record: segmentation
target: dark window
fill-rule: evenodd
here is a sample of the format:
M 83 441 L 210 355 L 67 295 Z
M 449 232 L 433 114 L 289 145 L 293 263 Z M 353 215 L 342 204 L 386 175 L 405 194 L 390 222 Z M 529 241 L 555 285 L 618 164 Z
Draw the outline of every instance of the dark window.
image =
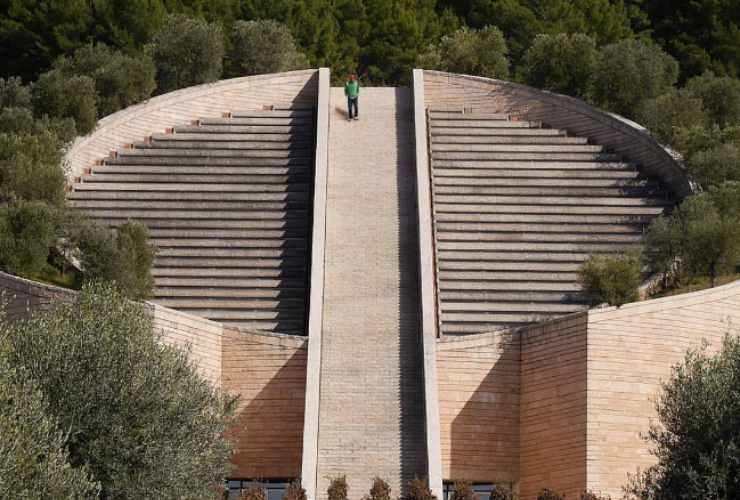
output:
M 258 486 L 263 488 L 266 492 L 267 500 L 282 500 L 286 489 L 290 482 L 283 479 L 269 480 L 235 479 L 227 479 L 228 497 L 229 500 L 235 500 L 239 499 L 240 495 L 252 486 Z

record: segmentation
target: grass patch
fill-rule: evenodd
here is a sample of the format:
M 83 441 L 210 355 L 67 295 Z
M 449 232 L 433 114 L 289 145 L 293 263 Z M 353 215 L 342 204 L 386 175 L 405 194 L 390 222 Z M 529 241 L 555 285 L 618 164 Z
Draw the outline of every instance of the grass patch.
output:
M 649 295 L 648 299 L 665 297 L 677 295 L 694 292 L 710 288 L 710 278 L 706 276 L 693 278 L 687 283 L 677 287 L 670 287 L 665 289 L 661 289 Z M 734 281 L 740 279 L 740 273 L 734 273 L 717 277 L 715 286 L 720 286 Z
M 22 276 L 23 277 L 32 280 L 70 289 L 79 289 L 79 280 L 78 273 L 73 269 L 68 272 L 63 272 L 54 266 L 47 263 L 39 273 L 29 273 Z

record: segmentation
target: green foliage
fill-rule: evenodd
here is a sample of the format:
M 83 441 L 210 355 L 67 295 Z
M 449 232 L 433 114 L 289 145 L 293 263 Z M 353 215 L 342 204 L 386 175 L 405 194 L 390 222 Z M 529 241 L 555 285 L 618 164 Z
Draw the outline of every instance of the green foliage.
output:
M 407 500 L 437 500 L 437 497 L 432 492 L 428 485 L 427 480 L 416 477 L 408 483 L 408 489 Z
M 348 496 L 348 486 L 345 475 L 341 475 L 330 479 L 330 483 L 327 489 L 328 500 L 347 500 Z
M 60 147 L 71 142 L 76 136 L 75 120 L 71 118 L 56 118 L 52 119 L 45 115 L 40 118 L 35 118 L 31 110 L 26 108 L 12 107 L 0 108 L 0 134 L 10 134 L 18 136 L 42 136 L 48 132 L 57 138 Z
M 704 110 L 702 99 L 682 90 L 671 90 L 660 96 L 645 100 L 637 111 L 637 121 L 644 126 L 660 141 L 668 145 L 674 145 L 678 142 L 677 135 L 683 129 L 694 126 L 703 127 L 708 123 L 707 115 Z
M 71 464 L 76 467 L 87 464 L 93 478 L 101 484 L 103 498 L 170 498 L 215 499 L 220 497 L 217 490 L 228 473 L 229 444 L 222 435 L 233 422 L 234 399 L 218 392 L 200 376 L 188 353 L 161 343 L 154 333 L 152 322 L 143 305 L 130 301 L 109 285 L 94 283 L 85 286 L 73 304 L 57 304 L 52 311 L 39 313 L 27 321 L 2 326 L 11 347 L 8 357 L 11 366 L 23 370 L 26 377 L 35 382 L 48 405 L 48 413 L 68 434 L 68 446 Z
M 32 135 L 0 134 L 0 201 L 11 199 L 38 200 L 44 201 L 51 205 L 60 206 L 64 200 L 64 192 L 65 178 L 61 167 L 62 155 L 60 148 L 61 144 L 55 133 L 47 131 Z
M 585 97 L 589 91 L 590 83 L 593 77 L 599 54 L 593 39 L 586 35 L 578 33 L 571 35 L 560 33 L 556 35 L 539 34 L 524 55 L 522 64 L 520 68 L 521 78 L 527 83 L 533 86 L 581 98 Z
M 505 79 L 509 77 L 508 49 L 502 32 L 496 26 L 488 26 L 480 30 L 463 27 L 451 35 L 442 37 L 440 44 L 428 48 L 427 52 L 421 55 L 418 61 L 419 65 L 426 68 L 487 77 Z
M 672 500 L 678 498 L 693 500 L 739 498 L 740 494 L 740 426 L 736 425 L 740 418 L 740 341 L 737 337 L 728 335 L 724 341 L 720 352 L 712 356 L 704 350 L 689 351 L 682 363 L 674 367 L 670 378 L 664 383 L 656 407 L 660 423 L 652 426 L 648 434 L 657 463 L 633 477 L 627 492 L 642 500 Z
M 82 221 L 79 226 L 72 226 L 70 236 L 80 253 L 79 259 L 83 269 L 83 275 L 86 280 L 95 280 L 100 279 L 114 282 L 119 289 L 128 297 L 136 299 L 145 299 L 150 296 L 154 283 L 150 270 L 157 250 L 150 244 L 147 227 L 138 222 L 128 222 L 120 226 L 114 231 L 105 226 L 91 222 Z
M 675 281 L 680 281 L 680 265 L 678 259 L 682 252 L 683 228 L 678 217 L 670 215 L 661 215 L 653 220 L 647 229 L 645 235 L 645 258 L 651 270 L 664 276 L 664 286 L 668 285 L 671 278 Z
M 8 79 L 0 78 L 0 108 L 12 107 L 15 108 L 31 108 L 31 96 L 30 89 L 22 83 L 21 79 L 17 77 L 9 77 Z
M 379 477 L 375 477 L 369 492 L 369 495 L 364 497 L 364 500 L 392 500 L 391 495 L 391 488 L 389 484 L 385 481 Z
M 231 41 L 231 49 L 229 53 L 229 70 L 231 76 L 240 76 L 271 73 L 307 68 L 308 62 L 305 56 L 297 49 L 296 44 L 288 28 L 283 24 L 270 20 L 259 21 L 239 21 L 234 24 Z
M 589 298 L 591 305 L 597 305 L 606 302 L 610 305 L 620 306 L 626 303 L 638 300 L 639 296 L 638 291 L 641 281 L 641 273 L 640 258 L 638 254 L 629 253 L 621 256 L 594 255 L 589 257 L 579 268 L 579 280 L 582 285 L 584 294 Z
M 295 480 L 290 483 L 286 489 L 283 496 L 283 500 L 307 500 L 306 490 L 301 486 L 300 480 Z
M 688 171 L 692 179 L 706 189 L 712 186 L 716 186 L 726 181 L 740 181 L 740 142 L 736 143 L 725 143 L 691 155 L 688 159 L 687 164 Z
M 518 500 L 519 498 L 513 489 L 512 485 L 499 484 L 495 484 L 493 490 L 491 494 L 490 500 Z
M 642 103 L 647 100 L 666 93 L 676 82 L 678 74 L 678 63 L 658 46 L 638 40 L 624 40 L 601 48 L 601 56 L 594 75 L 593 86 L 593 98 L 597 105 L 630 118 L 634 117 Z
M 542 489 L 537 496 L 537 500 L 565 500 L 565 496 L 547 488 Z
M 119 51 L 115 51 L 103 44 L 84 46 L 76 51 L 72 57 L 59 59 L 55 64 L 55 68 L 68 78 L 73 78 L 77 76 L 86 76 L 93 79 L 98 98 L 98 116 L 104 116 L 149 98 L 156 87 L 155 76 L 155 68 L 152 59 L 146 54 L 127 55 Z
M 53 118 L 73 118 L 78 132 L 84 135 L 92 131 L 95 127 L 97 119 L 97 97 L 94 80 L 86 76 L 67 76 L 58 70 L 52 70 L 41 75 L 32 87 L 32 99 L 34 111 L 37 116 L 46 114 Z
M 26 379 L 23 373 L 10 368 L 0 345 L 0 437 L 0 498 L 23 500 L 32 500 L 40 497 L 78 499 L 97 497 L 97 486 L 90 480 L 86 466 L 74 468 L 70 465 L 64 436 L 58 427 L 56 420 L 48 416 L 42 395 L 33 382 Z M 0 340 L 5 336 L 6 325 L 0 317 Z
M 8 205 L 0 205 L 0 268 L 11 273 L 17 273 L 26 275 L 40 272 L 46 264 L 50 246 L 55 242 L 54 223 L 51 210 L 45 203 L 35 202 L 18 201 Z
M 686 89 L 693 95 L 701 99 L 712 123 L 722 127 L 740 125 L 740 81 L 736 78 L 715 76 L 712 72 L 708 72 L 700 76 L 694 77 L 687 82 Z
M 221 77 L 224 48 L 222 28 L 217 24 L 190 18 L 183 15 L 169 15 L 154 36 L 147 50 L 156 65 L 158 92 L 163 93 L 190 86 L 215 81 Z
M 611 497 L 608 495 L 604 495 L 598 494 L 590 490 L 588 490 L 581 494 L 580 500 L 611 500 Z
M 454 491 L 451 497 L 451 500 L 477 500 L 477 496 L 473 490 L 472 485 L 469 481 L 463 480 L 456 480 L 454 483 Z

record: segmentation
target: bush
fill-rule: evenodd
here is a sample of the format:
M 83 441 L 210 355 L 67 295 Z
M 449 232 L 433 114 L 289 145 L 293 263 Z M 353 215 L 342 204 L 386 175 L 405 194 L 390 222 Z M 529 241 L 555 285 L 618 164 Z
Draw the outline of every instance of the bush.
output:
M 611 497 L 608 495 L 601 496 L 603 495 L 599 494 L 598 494 L 590 490 L 588 490 L 581 494 L 581 500 L 611 500 Z
M 600 58 L 595 70 L 593 84 L 593 99 L 597 105 L 630 118 L 635 117 L 637 111 L 644 101 L 665 94 L 676 82 L 678 75 L 678 63 L 659 47 L 639 40 L 629 39 L 602 47 Z
M 546 488 L 541 490 L 537 497 L 537 500 L 565 500 L 564 496 L 552 490 Z
M 490 500 L 518 500 L 518 495 L 514 491 L 512 485 L 495 484 L 493 490 L 491 494 Z
M 639 296 L 638 291 L 641 281 L 640 257 L 635 254 L 626 254 L 619 256 L 593 255 L 582 264 L 579 270 L 579 280 L 582 285 L 584 293 L 589 300 L 591 305 L 596 305 L 606 302 L 610 305 L 617 306 L 638 300 Z
M 91 222 L 82 222 L 81 228 L 73 229 L 72 238 L 80 252 L 80 260 L 85 280 L 101 280 L 112 281 L 128 297 L 135 299 L 145 299 L 150 296 L 154 284 L 150 269 L 157 250 L 149 242 L 148 229 L 139 222 L 127 222 L 114 231 L 105 226 Z
M 11 367 L 24 370 L 24 376 L 35 382 L 48 406 L 48 412 L 68 434 L 69 461 L 76 467 L 87 464 L 93 478 L 101 484 L 103 498 L 216 498 L 229 469 L 230 446 L 222 434 L 232 425 L 235 400 L 218 392 L 199 373 L 187 352 L 164 344 L 155 335 L 152 320 L 142 305 L 128 300 L 109 285 L 94 283 L 85 285 L 73 304 L 58 304 L 52 311 L 36 313 L 30 320 L 1 325 L 10 346 L 8 358 Z
M 300 480 L 295 480 L 290 483 L 286 489 L 283 496 L 283 500 L 307 500 L 306 490 L 301 486 Z
M 598 59 L 599 54 L 594 41 L 591 37 L 578 33 L 570 35 L 563 33 L 555 35 L 539 34 L 524 55 L 521 68 L 521 78 L 527 83 L 536 87 L 583 98 L 589 93 L 590 86 Z
M 379 477 L 374 477 L 372 485 L 369 492 L 369 495 L 364 497 L 364 500 L 391 500 L 391 488 L 389 484 L 385 481 Z
M 2 346 L 0 346 L 0 437 L 0 498 L 31 499 L 40 497 L 78 499 L 97 497 L 97 485 L 89 478 L 87 466 L 73 468 L 70 464 L 64 435 L 57 425 L 56 420 L 47 415 L 47 407 L 39 390 L 33 382 L 8 366 Z M 4 337 L 5 327 L 0 318 L 0 339 Z
M 169 15 L 153 38 L 147 50 L 156 65 L 158 93 L 163 93 L 190 86 L 215 81 L 221 77 L 224 52 L 222 28 L 216 23 L 211 24 L 203 20 L 190 18 L 184 15 Z
M 13 273 L 27 275 L 38 273 L 45 267 L 49 253 L 49 249 L 53 244 L 55 239 L 53 215 L 48 206 L 41 202 L 32 202 L 18 201 L 6 206 L 0 206 L 0 266 L 3 270 Z
M 76 76 L 86 76 L 93 79 L 98 98 L 97 109 L 99 118 L 149 98 L 156 87 L 154 63 L 148 54 L 138 54 L 130 56 L 118 51 L 113 50 L 103 44 L 91 44 L 77 50 L 72 57 L 61 58 L 55 63 L 55 67 L 68 78 L 72 78 Z
M 59 139 L 56 134 L 48 131 L 32 135 L 28 134 L 19 135 L 9 134 L 0 134 L 0 201 L 12 199 L 21 199 L 30 201 L 39 200 L 54 206 L 60 206 L 64 201 L 65 176 L 61 166 L 62 158 Z
M 724 143 L 703 151 L 696 152 L 689 157 L 687 163 L 688 172 L 692 179 L 705 189 L 707 189 L 711 186 L 716 186 L 728 181 L 740 181 L 740 143 Z
M 75 121 L 71 118 L 58 119 L 60 118 L 51 119 L 46 115 L 40 118 L 35 118 L 31 110 L 27 108 L 10 107 L 0 109 L 0 134 L 25 135 L 41 135 L 47 132 L 51 133 L 58 138 L 58 145 L 60 148 L 74 139 L 76 135 Z
M 450 500 L 477 500 L 477 496 L 473 490 L 472 485 L 469 481 L 462 480 L 458 480 L 454 482 L 454 490 Z
M 493 78 L 507 79 L 509 75 L 508 49 L 503 34 L 497 27 L 489 26 L 479 30 L 463 27 L 451 35 L 443 37 L 438 45 L 430 47 L 426 53 L 419 56 L 417 63 L 421 67 Z
M 240 500 L 267 500 L 266 490 L 260 485 L 250 485 L 240 496 Z
M 681 129 L 695 126 L 702 127 L 706 126 L 708 119 L 702 107 L 702 100 L 684 91 L 672 90 L 658 97 L 645 100 L 637 111 L 637 121 L 647 128 L 655 138 L 665 144 L 675 146 L 677 142 L 677 135 Z
M 281 72 L 309 67 L 306 55 L 300 52 L 290 31 L 286 26 L 273 20 L 260 20 L 258 21 L 237 21 L 234 25 L 231 40 L 231 48 L 229 55 L 231 76 L 240 76 Z
M 95 129 L 97 118 L 97 98 L 94 80 L 86 76 L 66 76 L 60 71 L 55 69 L 41 75 L 32 88 L 32 99 L 34 111 L 37 116 L 46 114 L 53 118 L 70 118 L 74 119 L 77 131 L 81 134 L 86 135 Z
M 24 85 L 19 77 L 9 77 L 8 79 L 0 78 L 0 108 L 10 107 L 23 108 L 31 108 L 31 96 L 30 89 Z
M 717 77 L 710 71 L 700 76 L 694 77 L 687 82 L 686 89 L 694 96 L 702 100 L 711 122 L 721 127 L 740 125 L 740 80 L 730 77 Z
M 648 434 L 657 463 L 634 476 L 626 492 L 640 499 L 653 500 L 694 499 L 698 500 L 738 498 L 740 470 L 738 447 L 740 440 L 740 399 L 740 340 L 734 336 L 726 336 L 719 354 L 711 356 L 702 350 L 688 352 L 682 363 L 674 367 L 670 378 L 664 383 L 656 407 L 660 424 L 653 424 Z
M 346 480 L 346 476 L 342 475 L 342 476 L 335 477 L 330 479 L 330 484 L 327 491 L 328 500 L 347 500 L 348 496 L 348 485 Z
M 407 500 L 437 500 L 437 497 L 432 492 L 428 485 L 427 481 L 418 477 L 408 482 L 408 491 Z
M 683 236 L 683 231 L 678 218 L 674 216 L 662 215 L 652 220 L 645 233 L 646 260 L 653 271 L 663 276 L 663 284 L 666 288 L 671 282 L 679 284 L 683 277 L 682 269 L 678 260 L 682 252 Z

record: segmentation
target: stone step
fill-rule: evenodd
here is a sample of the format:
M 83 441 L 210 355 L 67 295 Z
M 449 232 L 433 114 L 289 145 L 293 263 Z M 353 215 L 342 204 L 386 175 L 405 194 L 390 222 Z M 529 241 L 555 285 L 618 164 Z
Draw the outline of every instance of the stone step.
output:
M 256 110 L 234 111 L 229 115 L 233 118 L 250 118 L 273 117 L 312 117 L 316 113 L 314 109 L 273 109 L 269 110 Z
M 532 231 L 519 233 L 503 232 L 483 232 L 437 231 L 437 238 L 438 242 L 449 241 L 476 241 L 480 242 L 489 241 L 514 242 L 559 242 L 563 243 L 570 242 L 610 242 L 639 243 L 642 239 L 642 232 L 636 231 L 627 234 L 617 233 L 549 233 L 533 232 L 537 229 L 532 227 Z
M 455 127 L 449 126 L 443 122 L 437 122 L 445 125 L 438 125 L 433 122 L 430 126 L 430 131 L 434 142 L 435 137 L 442 135 L 457 135 L 470 137 L 475 136 L 532 136 L 536 137 L 541 136 L 566 136 L 565 132 L 554 129 L 528 128 L 483 128 Z
M 244 230 L 253 229 L 260 230 L 264 229 L 275 230 L 299 230 L 306 231 L 308 227 L 306 220 L 292 219 L 263 219 L 249 220 L 189 219 L 151 219 L 143 221 L 150 229 L 170 229 L 195 230 L 199 228 L 204 230 L 221 229 L 237 229 Z M 127 219 L 123 217 L 103 218 L 97 217 L 98 222 L 109 225 L 113 227 L 126 222 Z
M 312 116 L 295 116 L 289 117 L 267 116 L 261 117 L 227 118 L 202 118 L 198 121 L 200 125 L 230 125 L 270 126 L 295 126 L 312 127 L 314 121 Z
M 213 268 L 250 269 L 276 269 L 283 270 L 304 269 L 306 266 L 306 257 L 259 258 L 246 259 L 242 257 L 233 258 L 229 257 L 199 257 L 185 256 L 169 257 L 157 256 L 155 259 L 155 267 L 190 268 L 190 269 Z
M 456 127 L 467 128 L 539 128 L 539 124 L 535 122 L 519 121 L 497 120 L 479 119 L 473 118 L 467 119 L 462 116 L 446 119 L 431 119 L 431 127 L 455 128 Z
M 431 149 L 436 157 L 436 152 L 521 152 L 544 153 L 600 153 L 604 151 L 604 147 L 599 145 L 577 144 L 485 144 L 462 143 L 435 141 Z
M 313 137 L 308 131 L 296 130 L 292 133 L 274 134 L 235 133 L 214 131 L 210 132 L 200 132 L 201 127 L 191 127 L 192 132 L 158 133 L 152 134 L 150 138 L 153 142 L 185 143 L 195 141 L 204 141 L 213 142 L 217 141 L 232 142 L 252 141 L 267 142 L 290 142 L 295 140 L 302 141 L 312 141 Z
M 215 173 L 200 175 L 173 173 L 130 174 L 106 171 L 93 174 L 82 175 L 82 183 L 94 182 L 99 183 L 128 183 L 132 184 L 151 183 L 190 184 L 194 183 L 213 184 L 232 184 L 259 185 L 272 184 L 287 185 L 293 183 L 301 183 L 305 184 L 311 180 L 311 176 L 306 173 L 279 176 L 263 175 L 223 174 Z
M 526 179 L 534 178 L 539 179 L 564 179 L 564 182 L 572 182 L 587 179 L 596 179 L 600 180 L 617 179 L 624 181 L 638 179 L 639 173 L 634 169 L 594 169 L 590 170 L 564 169 L 514 169 L 500 168 L 484 169 L 462 168 L 434 168 L 433 175 L 435 180 L 449 177 L 463 179 L 469 179 L 473 182 L 483 182 L 483 179 L 511 179 L 511 182 L 522 182 Z
M 156 183 L 144 183 L 134 184 L 126 182 L 100 182 L 94 181 L 78 183 L 74 186 L 75 191 L 133 191 L 186 192 L 186 191 L 199 193 L 206 192 L 224 193 L 222 197 L 230 197 L 232 193 L 276 193 L 292 191 L 308 191 L 309 185 L 305 183 L 296 183 L 287 185 L 277 184 L 272 185 L 268 184 L 251 185 L 247 184 L 221 184 Z
M 435 121 L 440 120 L 500 120 L 509 121 L 509 114 L 505 113 L 463 113 L 460 111 L 443 111 L 430 109 L 429 114 L 430 118 Z
M 290 238 L 308 238 L 308 229 L 279 229 L 275 230 L 267 229 L 195 229 L 191 230 L 154 228 L 149 230 L 151 238 L 218 238 L 227 240 L 230 239 L 245 239 L 252 240 Z
M 548 224 L 489 223 L 473 222 L 435 222 L 434 227 L 439 233 L 448 232 L 460 232 L 465 233 L 469 232 L 482 233 L 512 233 L 516 234 L 529 233 L 537 234 L 548 233 L 571 235 L 596 233 L 601 234 L 621 234 L 642 233 L 644 225 L 639 223 L 633 224 L 564 224 L 560 223 Z
M 168 247 L 158 249 L 157 255 L 162 258 L 171 257 L 203 257 L 216 258 L 220 257 L 231 258 L 240 258 L 244 259 L 255 258 L 259 259 L 264 258 L 280 259 L 281 258 L 299 258 L 304 257 L 306 253 L 304 249 L 298 248 L 213 248 L 191 247 Z
M 571 162 L 542 160 L 543 161 L 527 161 L 463 160 L 439 160 L 433 160 L 432 164 L 435 171 L 440 168 L 459 169 L 500 170 L 573 170 L 581 171 L 590 170 L 605 171 L 628 170 L 632 171 L 635 168 L 633 164 L 626 162 L 586 161 Z
M 149 165 L 153 166 L 162 165 L 167 165 L 176 167 L 183 166 L 208 166 L 212 167 L 225 166 L 310 166 L 311 162 L 310 158 L 298 157 L 271 158 L 267 157 L 235 158 L 209 158 L 203 157 L 197 158 L 177 157 L 179 158 L 157 157 L 139 157 L 132 156 L 107 159 L 104 161 L 104 165 Z
M 494 205 L 514 205 L 528 208 L 519 210 L 529 211 L 532 206 L 569 206 L 573 205 L 582 208 L 598 206 L 656 208 L 670 206 L 668 202 L 660 199 L 637 197 L 618 196 L 614 195 L 607 197 L 586 197 L 582 195 L 560 196 L 533 190 L 528 193 L 507 195 L 481 194 L 477 195 L 464 192 L 452 193 L 444 193 L 434 192 L 435 203 L 456 205 L 456 204 L 479 205 L 483 204 Z M 438 205 L 438 209 L 445 211 L 450 209 L 450 207 Z
M 432 160 L 489 161 L 549 161 L 587 162 L 600 161 L 620 161 L 620 155 L 606 153 L 596 153 L 586 152 L 582 153 L 532 152 L 486 152 L 468 151 L 440 152 L 432 151 Z
M 583 307 L 578 301 L 580 297 L 577 292 L 537 291 L 488 291 L 484 290 L 458 291 L 453 290 L 451 291 L 440 291 L 440 298 L 443 305 L 457 301 L 468 302 L 477 302 L 483 304 L 510 304 L 514 305 L 518 303 L 568 303 L 577 305 Z
M 444 322 L 442 325 L 442 332 L 446 335 L 463 335 L 485 333 L 525 326 L 532 323 L 545 321 L 558 316 L 561 314 L 553 314 L 541 313 L 543 314 L 519 315 L 499 315 L 500 321 L 492 321 L 484 323 L 460 323 Z M 516 321 L 512 318 L 519 318 Z
M 459 135 L 451 135 L 433 134 L 433 144 L 442 144 L 446 143 L 457 144 L 496 144 L 503 145 L 507 144 L 526 145 L 584 145 L 588 144 L 588 139 L 580 137 L 573 137 L 562 135 Z
M 191 286 L 185 286 L 165 287 L 161 286 L 156 288 L 154 293 L 157 298 L 156 302 L 170 298 L 180 297 L 181 298 L 196 298 L 200 299 L 207 298 L 233 299 L 235 298 L 258 299 L 280 299 L 303 298 L 305 293 L 304 288 L 282 288 L 278 289 L 262 288 L 203 288 L 203 285 L 199 285 Z
M 263 149 L 270 150 L 299 150 L 310 149 L 313 145 L 312 140 L 296 140 L 279 142 L 277 141 L 258 141 L 236 140 L 231 141 L 219 140 L 192 140 L 188 141 L 180 140 L 161 140 L 157 139 L 150 142 L 135 143 L 135 150 L 139 151 L 156 150 L 181 150 L 205 152 L 226 150 L 230 151 L 255 150 Z M 174 133 L 169 137 L 174 137 Z
M 269 126 L 249 125 L 240 125 L 232 123 L 219 123 L 221 124 L 188 126 L 178 126 L 173 129 L 175 134 L 185 133 L 214 134 L 305 134 L 309 129 L 302 125 L 273 125 Z
M 157 165 L 153 166 L 141 165 L 105 165 L 92 168 L 91 173 L 95 175 L 116 174 L 158 174 L 181 175 L 252 175 L 256 176 L 267 175 L 285 175 L 298 174 L 312 176 L 312 169 L 310 165 L 274 166 L 254 166 L 250 165 L 238 166 L 201 166 Z
M 70 200 L 141 200 L 178 201 L 186 202 L 197 201 L 226 201 L 235 202 L 240 201 L 289 202 L 308 202 L 310 194 L 306 191 L 268 192 L 240 192 L 230 191 L 226 194 L 217 191 L 209 192 L 145 191 L 76 190 L 82 184 L 75 184 L 75 190 L 69 193 L 67 197 Z
M 588 187 L 601 188 L 608 187 L 628 189 L 633 188 L 650 188 L 657 191 L 658 185 L 645 180 L 633 178 L 629 179 L 608 177 L 604 178 L 595 176 L 590 178 L 571 178 L 534 176 L 530 177 L 511 177 L 473 176 L 468 177 L 456 176 L 440 176 L 435 172 L 433 179 L 434 185 L 439 187 L 446 186 L 467 186 L 480 187 L 489 186 L 512 187 L 571 187 L 584 188 Z
M 589 241 L 583 242 L 558 242 L 524 241 L 515 242 L 505 241 L 437 241 L 437 247 L 441 258 L 448 252 L 461 252 L 465 251 L 476 253 L 509 251 L 554 252 L 584 252 L 588 253 L 603 252 L 617 252 L 629 250 L 637 247 L 637 242 L 593 242 Z
M 437 251 L 437 259 L 440 264 L 445 261 L 464 261 L 468 262 L 501 261 L 512 262 L 510 261 L 544 262 L 561 262 L 580 263 L 589 258 L 594 252 L 576 252 L 568 251 L 564 252 L 548 251 L 525 251 L 518 247 L 517 249 L 505 251 L 485 251 L 481 252 L 469 251 L 463 251 L 441 250 Z
M 262 278 L 285 279 L 297 280 L 298 279 L 305 279 L 306 271 L 301 268 L 290 268 L 286 269 L 278 268 L 199 268 L 163 267 L 159 266 L 152 269 L 152 275 L 157 278 L 168 277 L 213 278 Z
M 179 201 L 124 200 L 74 200 L 69 200 L 71 205 L 77 208 L 88 209 L 108 209 L 113 208 L 150 209 L 161 210 L 166 209 L 175 210 L 180 209 L 197 210 L 306 210 L 310 207 L 305 201 L 291 202 L 255 201 L 251 202 L 241 201 L 191 201 L 187 202 Z
M 305 251 L 307 248 L 307 240 L 303 238 L 258 239 L 243 240 L 237 239 L 207 238 L 152 238 L 152 242 L 160 249 L 167 248 L 193 247 L 214 248 L 248 248 L 252 249 L 263 248 L 282 248 L 301 249 Z
M 132 208 L 112 210 L 104 208 L 86 208 L 85 212 L 92 216 L 100 218 L 118 218 L 125 217 L 142 220 L 147 219 L 180 219 L 221 220 L 225 219 L 240 220 L 261 220 L 270 219 L 283 220 L 292 218 L 305 220 L 308 213 L 304 210 L 284 210 L 218 211 L 212 210 L 208 211 L 196 210 L 149 210 Z
M 596 211 L 584 214 L 570 213 L 529 213 L 524 212 L 494 213 L 438 213 L 435 217 L 435 221 L 459 223 L 461 222 L 488 223 L 543 224 L 584 224 L 588 225 L 597 224 L 648 224 L 655 214 L 647 213 L 640 214 L 628 211 L 606 215 L 600 214 Z
M 593 203 L 586 206 L 585 202 L 592 200 L 584 198 L 584 203 L 579 205 L 575 204 L 550 204 L 538 205 L 522 203 L 518 204 L 453 204 L 437 203 L 434 214 L 435 220 L 442 221 L 459 221 L 478 222 L 495 221 L 489 217 L 494 214 L 499 215 L 508 214 L 531 215 L 541 214 L 574 216 L 585 215 L 609 215 L 655 216 L 664 212 L 664 206 L 632 206 L 628 205 L 618 206 L 604 206 Z M 642 222 L 641 218 L 626 222 Z M 611 223 L 611 218 L 603 221 Z
M 244 300 L 210 298 L 200 299 L 178 298 L 160 298 L 156 302 L 163 306 L 176 309 L 197 309 L 201 308 L 227 310 L 235 309 L 254 310 L 263 310 L 267 311 L 274 310 L 287 311 L 291 310 L 301 314 L 305 305 L 303 300 L 299 299 L 284 299 L 280 300 L 268 299 L 263 300 L 255 299 L 242 299 Z
M 467 281 L 459 280 L 449 281 L 442 281 L 439 285 L 441 291 L 461 291 L 465 290 L 474 291 L 522 291 L 572 293 L 580 292 L 581 288 L 580 285 L 574 282 L 544 282 L 510 281 L 483 281 L 476 279 Z
M 208 319 L 222 323 L 230 328 L 241 329 L 247 331 L 265 331 L 288 335 L 305 335 L 305 322 L 301 321 L 279 320 L 280 321 L 264 320 L 256 320 L 252 321 L 238 320 L 233 320 L 226 318 L 213 317 Z
M 204 304 L 200 307 L 180 307 L 179 309 L 191 314 L 217 321 L 225 319 L 233 320 L 252 321 L 266 320 L 277 321 L 283 324 L 287 322 L 293 327 L 299 327 L 304 319 L 304 308 L 271 310 L 256 309 L 258 310 L 242 309 L 219 308 L 216 304 L 213 308 L 203 307 L 210 304 Z
M 482 314 L 494 312 L 528 313 L 537 312 L 545 312 L 561 314 L 567 314 L 580 311 L 584 309 L 583 305 L 575 303 L 560 303 L 560 301 L 555 301 L 548 303 L 524 301 L 518 302 L 478 302 L 472 301 L 468 302 L 464 301 L 455 302 L 451 301 L 445 301 L 442 308 L 443 321 L 447 320 L 454 321 L 457 317 L 452 315 L 471 314 Z
M 311 158 L 313 153 L 309 147 L 291 147 L 286 150 L 273 148 L 269 149 L 264 148 L 248 149 L 197 149 L 175 148 L 151 148 L 124 149 L 118 151 L 116 159 L 120 162 L 134 158 L 138 161 L 145 158 L 166 158 L 170 160 L 184 158 L 205 158 L 209 160 L 219 158 L 296 158 L 300 157 Z
M 520 261 L 452 261 L 443 260 L 438 263 L 438 272 L 441 273 L 447 271 L 498 271 L 521 272 L 527 271 L 532 272 L 538 271 L 547 272 L 577 272 L 582 263 L 580 262 L 541 262 L 524 260 Z
M 219 287 L 239 289 L 247 289 L 251 288 L 258 289 L 269 289 L 280 290 L 284 289 L 303 290 L 305 287 L 305 280 L 297 279 L 291 280 L 263 278 L 246 279 L 240 278 L 223 278 L 213 277 L 203 278 L 181 277 L 155 277 L 155 283 L 158 289 L 155 289 L 155 296 L 162 297 L 162 291 L 158 288 L 179 287 Z M 197 289 L 196 292 L 201 293 Z
M 517 281 L 530 282 L 538 282 L 542 281 L 551 282 L 573 282 L 578 280 L 578 272 L 572 272 L 540 271 L 527 270 L 523 270 L 511 272 L 505 271 L 475 271 L 441 270 L 438 275 L 442 287 L 451 282 L 458 281 L 486 281 L 513 282 Z
M 584 203 L 594 204 L 594 200 L 613 200 L 608 204 L 614 204 L 614 199 L 628 199 L 641 198 L 647 200 L 655 193 L 655 187 L 651 186 L 635 187 L 602 187 L 576 184 L 566 187 L 565 183 L 531 182 L 529 186 L 501 185 L 485 183 L 481 185 L 467 184 L 434 184 L 434 195 L 442 203 L 446 201 L 457 202 L 450 197 L 459 197 L 474 196 L 478 197 L 493 196 L 498 198 L 508 196 L 519 196 L 536 197 L 543 202 L 558 204 L 559 197 L 578 197 L 589 198 Z

